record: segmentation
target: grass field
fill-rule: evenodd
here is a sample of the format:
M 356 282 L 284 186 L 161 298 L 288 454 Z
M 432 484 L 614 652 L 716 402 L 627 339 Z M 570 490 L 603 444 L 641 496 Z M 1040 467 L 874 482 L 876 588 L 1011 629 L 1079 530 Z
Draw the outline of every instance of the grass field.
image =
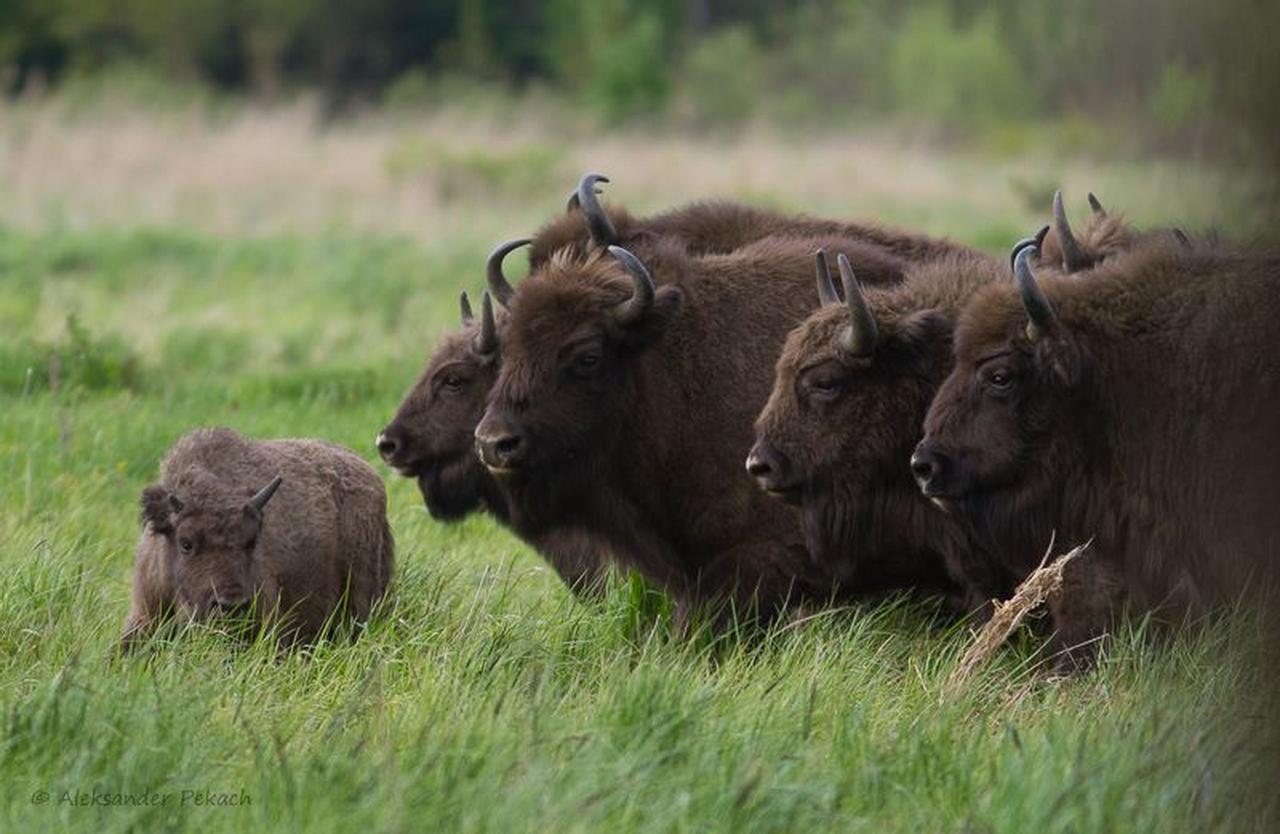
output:
M 372 444 L 439 333 L 454 324 L 456 291 L 481 287 L 483 255 L 496 239 L 524 232 L 559 209 L 578 172 L 599 168 L 615 178 L 609 194 L 641 211 L 712 194 L 829 214 L 882 217 L 999 250 L 1038 224 L 1059 181 L 1081 217 L 1088 188 L 1141 224 L 1218 225 L 1246 236 L 1267 230 L 1268 193 L 1249 174 L 1173 164 L 1052 159 L 1027 150 L 1003 159 L 936 151 L 871 136 L 803 141 L 753 134 L 736 143 L 626 135 L 594 136 L 485 122 L 360 123 L 318 132 L 293 110 L 217 116 L 75 112 L 24 105 L 0 119 L 0 554 L 0 831 L 264 830 L 1065 832 L 1263 830 L 1259 807 L 1246 801 L 1241 694 L 1257 688 L 1241 649 L 1253 636 L 1244 622 L 1155 644 L 1130 631 L 1115 637 L 1097 674 L 1054 683 L 1035 671 L 1038 642 L 1023 635 L 958 699 L 940 702 L 942 683 L 968 642 L 968 630 L 903 599 L 829 613 L 753 636 L 683 642 L 670 638 L 664 604 L 637 584 L 619 579 L 601 603 L 577 603 L 529 550 L 482 517 L 447 527 L 428 518 L 414 486 L 385 470 L 399 558 L 395 608 L 381 611 L 355 646 L 328 643 L 281 660 L 264 644 L 244 649 L 204 628 L 124 662 L 111 654 L 126 610 L 139 495 L 169 443 L 194 425 L 223 424 L 255 436 L 323 436 L 376 461 Z M 103 805 L 117 794 L 169 794 L 163 805 Z

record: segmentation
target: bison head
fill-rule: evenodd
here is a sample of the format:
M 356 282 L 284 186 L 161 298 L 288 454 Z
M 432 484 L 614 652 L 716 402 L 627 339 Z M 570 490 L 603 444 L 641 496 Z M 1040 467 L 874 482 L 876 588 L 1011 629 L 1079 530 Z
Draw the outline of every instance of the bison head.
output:
M 501 500 L 485 470 L 475 458 L 473 432 L 482 415 L 499 366 L 498 322 L 488 293 L 483 297 L 480 319 L 475 318 L 465 292 L 461 297 L 462 330 L 447 335 L 428 361 L 427 366 L 393 418 L 376 439 L 377 448 L 384 461 L 404 476 L 417 479 L 425 504 L 433 517 L 443 520 L 456 520 L 484 506 L 501 513 Z M 499 246 L 490 257 L 489 270 L 501 272 L 501 262 L 509 252 L 529 241 L 517 240 Z
M 1061 483 L 1078 452 L 1072 454 L 1072 438 L 1091 431 L 1085 386 L 1088 366 L 1077 337 L 1061 323 L 1032 271 L 1031 261 L 1039 254 L 1034 246 L 1024 246 L 1015 257 L 1016 286 L 994 285 L 979 293 L 961 315 L 954 340 L 955 366 L 936 394 L 925 420 L 925 434 L 910 462 L 922 492 L 946 509 L 958 507 L 988 532 L 1006 528 L 1016 517 L 1029 522 L 1029 508 L 1043 507 L 1048 496 Z
M 774 389 L 756 424 L 756 441 L 745 466 L 763 490 L 792 502 L 808 502 L 828 493 L 832 480 L 885 483 L 904 480 L 905 465 L 936 381 L 934 368 L 945 367 L 951 327 L 948 318 L 936 310 L 916 310 L 900 304 L 872 310 L 844 254 L 837 256 L 845 295 L 842 303 L 834 288 L 824 252 L 817 252 L 817 285 L 824 306 L 789 335 L 776 368 Z
M 259 490 L 236 496 L 225 485 L 205 479 L 186 479 L 181 489 L 172 490 L 161 484 L 154 484 L 144 488 L 141 499 L 143 521 L 149 524 L 152 533 L 165 539 L 167 569 L 177 593 L 179 606 L 195 619 L 205 619 L 213 615 L 246 612 L 254 601 L 259 582 L 255 558 L 265 508 L 283 480 L 277 476 Z
M 656 288 L 647 268 L 630 251 L 611 245 L 606 252 L 596 250 L 583 257 L 571 250 L 561 250 L 508 297 L 511 315 L 503 337 L 503 362 L 485 414 L 475 431 L 475 447 L 486 468 L 516 491 L 533 484 L 546 485 L 553 479 L 560 483 L 575 472 L 584 472 L 609 449 L 626 416 L 626 393 L 632 385 L 637 357 L 658 339 L 681 306 L 681 292 L 675 287 Z

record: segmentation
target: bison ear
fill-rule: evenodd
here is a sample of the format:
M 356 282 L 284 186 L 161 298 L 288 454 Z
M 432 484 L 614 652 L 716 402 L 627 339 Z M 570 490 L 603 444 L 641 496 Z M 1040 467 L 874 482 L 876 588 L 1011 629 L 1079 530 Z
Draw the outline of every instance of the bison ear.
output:
M 623 338 L 631 347 L 644 347 L 660 339 L 669 325 L 678 314 L 683 302 L 683 294 L 679 287 L 672 286 L 664 286 L 656 290 L 652 304 L 637 322 L 626 327 Z
M 141 519 L 143 523 L 150 523 L 154 532 L 164 535 L 172 532 L 174 528 L 173 518 L 183 507 L 182 502 L 172 493 L 159 484 L 153 484 L 144 488 L 141 497 Z
M 1035 348 L 1038 363 L 1052 373 L 1057 383 L 1065 387 L 1073 387 L 1079 384 L 1084 375 L 1085 366 L 1084 357 L 1075 341 L 1060 330 L 1048 337 L 1039 339 Z
M 926 352 L 928 347 L 940 341 L 945 341 L 949 346 L 952 330 L 952 321 L 945 313 L 936 309 L 927 309 L 915 312 L 903 319 L 899 326 L 897 336 L 910 349 L 917 353 Z

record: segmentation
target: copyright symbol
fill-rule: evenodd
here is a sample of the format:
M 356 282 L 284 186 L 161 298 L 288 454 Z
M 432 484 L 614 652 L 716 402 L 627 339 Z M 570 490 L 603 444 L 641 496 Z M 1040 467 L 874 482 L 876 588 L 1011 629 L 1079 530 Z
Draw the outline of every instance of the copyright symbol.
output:
M 44 805 L 48 803 L 50 799 L 50 793 L 44 790 L 38 790 L 33 793 L 31 800 L 34 805 Z

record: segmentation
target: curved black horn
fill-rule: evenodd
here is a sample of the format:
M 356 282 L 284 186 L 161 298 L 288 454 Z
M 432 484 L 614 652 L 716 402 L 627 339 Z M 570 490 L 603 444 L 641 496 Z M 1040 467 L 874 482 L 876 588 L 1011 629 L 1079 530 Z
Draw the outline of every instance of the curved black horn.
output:
M 575 195 L 578 208 L 583 212 L 593 244 L 599 247 L 607 247 L 617 242 L 617 232 L 596 197 L 597 192 L 595 186 L 597 182 L 609 183 L 608 177 L 598 174 L 590 173 L 583 176 Z
M 1010 266 L 1012 270 L 1017 256 L 1021 250 L 1029 246 L 1034 247 L 1038 250 L 1049 230 L 1049 226 L 1045 224 L 1034 236 L 1020 240 L 1014 245 L 1010 253 Z
M 246 508 L 251 508 L 260 514 L 282 483 L 282 477 L 276 476 L 247 502 Z
M 818 295 L 822 306 L 840 303 L 841 300 L 835 288 L 828 264 L 825 249 L 819 249 L 815 254 L 815 277 Z
M 1107 212 L 1096 196 L 1092 192 L 1088 192 L 1087 198 L 1092 211 L 1097 218 L 1104 218 L 1107 216 Z
M 1192 244 L 1186 233 L 1181 229 L 1177 227 L 1173 227 L 1172 233 L 1182 246 L 1189 249 L 1192 248 Z
M 1026 247 L 1020 251 L 1015 259 L 1014 272 L 1021 300 L 1030 320 L 1027 329 L 1027 336 L 1034 341 L 1043 333 L 1051 329 L 1056 321 L 1056 316 L 1052 307 L 1036 281 L 1030 265 L 1030 258 L 1039 254 L 1035 247 Z
M 615 307 L 615 318 L 621 325 L 629 325 L 639 320 L 652 305 L 656 291 L 652 278 L 643 263 L 633 254 L 620 246 L 610 245 L 607 250 L 620 261 L 632 279 L 633 287 L 632 296 Z
M 864 297 L 859 283 L 845 254 L 839 253 L 837 260 L 845 295 L 845 300 L 850 312 L 850 325 L 842 331 L 840 338 L 840 346 L 846 353 L 856 356 L 867 356 L 874 352 L 878 336 L 878 327 Z
M 1061 191 L 1055 191 L 1053 202 L 1053 223 L 1063 255 L 1063 267 L 1066 272 L 1071 273 L 1084 269 L 1091 265 L 1091 261 L 1080 246 L 1073 234 L 1066 217 Z
M 511 251 L 531 243 L 531 239 L 521 238 L 504 242 L 494 249 L 488 258 L 486 270 L 486 281 L 490 292 L 500 305 L 507 306 L 515 290 L 505 277 L 502 266 L 504 259 Z
M 469 325 L 474 319 L 474 315 L 466 291 L 461 292 L 459 300 L 460 304 L 461 322 L 463 326 Z

